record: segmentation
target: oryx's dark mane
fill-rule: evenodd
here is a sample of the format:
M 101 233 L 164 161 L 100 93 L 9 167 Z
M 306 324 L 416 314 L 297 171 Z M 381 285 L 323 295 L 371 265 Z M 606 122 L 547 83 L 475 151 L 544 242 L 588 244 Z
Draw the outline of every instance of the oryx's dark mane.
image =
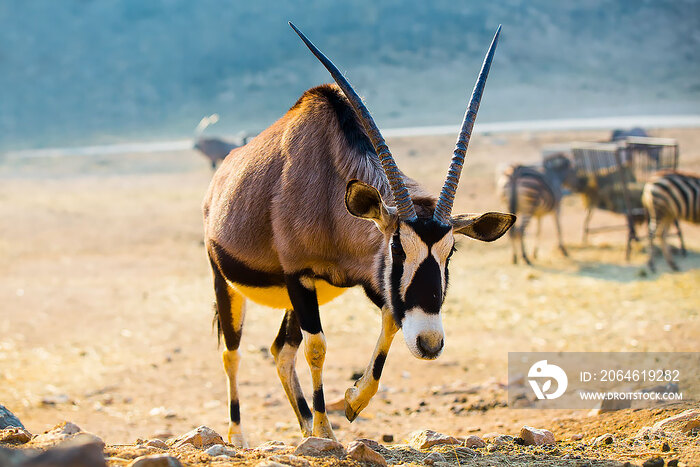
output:
M 393 197 L 388 181 L 370 141 L 352 106 L 336 84 L 323 84 L 307 90 L 290 109 L 290 111 L 303 108 L 307 111 L 322 113 L 315 109 L 319 107 L 330 110 L 335 118 L 339 136 L 342 135 L 342 142 L 343 150 L 333 152 L 334 165 L 339 174 L 346 180 L 357 179 L 374 186 L 381 194 L 385 202 L 389 205 L 394 205 Z M 402 174 L 404 181 L 411 195 L 418 217 L 432 217 L 437 199 L 423 190 L 418 183 Z

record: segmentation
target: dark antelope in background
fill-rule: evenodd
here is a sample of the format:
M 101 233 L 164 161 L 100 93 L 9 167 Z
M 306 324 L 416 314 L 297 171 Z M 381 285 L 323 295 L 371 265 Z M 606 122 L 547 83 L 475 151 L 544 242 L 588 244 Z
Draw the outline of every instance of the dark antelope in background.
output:
M 532 264 L 526 253 L 524 238 L 526 229 L 533 216 L 537 221 L 536 243 L 533 252 L 533 258 L 537 257 L 541 227 L 541 218 L 545 215 L 553 213 L 557 232 L 559 248 L 564 255 L 568 255 L 563 243 L 560 224 L 560 202 L 563 194 L 562 189 L 563 184 L 573 189 L 576 181 L 575 174 L 570 160 L 563 155 L 558 154 L 550 157 L 544 161 L 543 167 L 520 165 L 512 165 L 499 169 L 497 185 L 497 190 L 510 212 L 517 214 L 519 220 L 510 231 L 513 254 L 513 263 L 517 265 L 518 249 L 518 243 L 523 260 L 528 264 Z
M 650 253 L 648 264 L 651 270 L 655 271 L 653 240 L 657 233 L 660 237 L 661 247 L 663 255 L 670 267 L 674 270 L 678 270 L 678 267 L 673 260 L 666 239 L 667 232 L 670 225 L 679 220 L 683 220 L 695 223 L 700 223 L 700 175 L 675 171 L 669 171 L 660 173 L 645 184 L 642 195 L 642 202 L 649 216 L 649 229 L 648 233 Z
M 193 148 L 199 150 L 210 162 L 212 170 L 215 170 L 219 162 L 224 160 L 229 153 L 234 149 L 243 145 L 247 144 L 248 136 L 243 134 L 242 140 L 242 144 L 237 144 L 214 137 L 206 137 L 202 136 L 205 129 L 219 120 L 219 117 L 216 113 L 209 116 L 202 118 L 195 130 L 195 138 Z
M 369 111 L 338 69 L 292 25 L 296 32 L 338 83 L 309 89 L 283 117 L 243 147 L 234 149 L 215 173 L 203 205 L 206 247 L 213 271 L 218 322 L 226 347 L 223 357 L 228 383 L 230 410 L 229 441 L 241 445 L 246 444 L 241 432 L 237 375 L 245 299 L 286 310 L 279 333 L 271 348 L 282 384 L 305 436 L 334 437 L 325 409 L 322 375 L 326 346 L 318 308 L 352 286 L 360 285 L 382 312 L 382 326 L 376 348 L 362 377 L 345 393 L 346 417 L 352 422 L 377 391 L 380 375 L 395 333 L 402 328 L 406 344 L 415 357 L 425 359 L 438 358 L 445 342 L 440 313 L 448 282 L 448 263 L 454 249 L 454 234 L 462 234 L 483 241 L 492 241 L 503 235 L 516 219 L 511 214 L 451 215 L 453 201 L 474 122 L 499 35 L 497 31 L 472 94 L 445 184 L 438 200 L 424 191 L 415 181 L 405 176 L 398 168 Z M 302 342 L 311 373 L 313 388 L 313 415 L 308 406 L 295 371 L 296 352 Z

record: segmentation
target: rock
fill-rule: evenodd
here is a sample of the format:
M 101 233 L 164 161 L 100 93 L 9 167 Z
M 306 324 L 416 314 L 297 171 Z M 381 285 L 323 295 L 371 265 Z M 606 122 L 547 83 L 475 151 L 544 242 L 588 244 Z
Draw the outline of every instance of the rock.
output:
M 459 457 L 459 455 L 466 456 L 472 458 L 479 457 L 480 453 L 469 448 L 464 446 L 460 446 L 460 447 L 455 448 L 455 451 Z
M 70 402 L 69 396 L 65 394 L 61 394 L 57 395 L 52 395 L 44 396 L 40 402 L 44 405 L 51 405 L 64 404 Z
M 3 428 L 5 429 L 0 430 L 0 443 L 9 444 L 23 444 L 31 440 L 32 436 L 28 431 L 23 428 L 15 427 Z
M 623 399 L 605 399 L 598 404 L 598 414 L 610 412 L 620 410 L 631 408 L 632 402 L 631 400 Z
M 387 466 L 387 463 L 384 457 L 364 443 L 359 441 L 355 441 L 350 443 L 347 450 L 347 457 L 356 461 L 368 463 L 375 465 Z
M 369 448 L 385 457 L 391 455 L 391 451 L 386 448 L 374 440 L 365 438 L 359 438 L 354 441 L 364 444 Z
M 23 467 L 105 467 L 107 466 L 103 452 L 103 444 L 91 442 L 76 442 L 66 446 L 60 446 L 49 449 L 40 454 L 30 458 L 20 465 Z
M 421 431 L 416 431 L 410 434 L 409 444 L 417 449 L 427 449 L 436 445 L 456 445 L 461 444 L 460 441 L 453 437 L 436 432 L 432 430 L 423 430 Z
M 158 430 L 160 431 L 156 431 L 153 435 L 153 438 L 162 439 L 160 440 L 165 440 L 170 438 L 173 437 L 173 433 L 167 430 Z
M 71 422 L 65 422 L 55 426 L 55 427 L 50 430 L 42 434 L 35 436 L 31 441 L 32 446 L 43 447 L 54 445 L 67 440 L 75 438 L 76 442 L 94 442 L 100 444 L 104 447 L 104 442 L 97 436 L 91 433 L 83 432 L 81 428 Z
M 162 440 L 157 438 L 150 440 L 146 442 L 146 446 L 158 448 L 163 449 L 168 449 L 168 445 Z
M 571 436 L 571 440 L 575 441 L 579 441 L 583 439 L 584 435 L 580 433 L 576 433 L 578 434 L 574 434 Z
M 679 459 L 672 459 L 667 462 L 667 467 L 678 467 L 679 465 Z
M 662 449 L 661 447 L 662 452 L 669 452 L 671 449 L 670 445 L 666 442 L 665 441 L 662 445 Z
M 127 465 L 127 467 L 182 467 L 181 462 L 176 458 L 166 454 L 157 454 L 153 455 L 140 456 Z
M 556 444 L 555 438 L 551 431 L 544 429 L 540 429 L 528 426 L 523 426 L 520 432 L 520 436 L 524 441 L 525 445 L 549 445 Z
M 656 434 L 662 432 L 680 432 L 688 435 L 693 429 L 700 428 L 700 409 L 688 409 L 688 410 L 657 422 L 651 428 L 651 433 Z
M 342 444 L 336 441 L 324 438 L 309 437 L 302 440 L 293 453 L 296 455 L 304 455 L 314 457 L 330 455 L 336 454 L 343 455 L 345 454 L 345 450 Z
M 613 444 L 614 442 L 614 435 L 610 433 L 606 433 L 606 434 L 598 436 L 594 441 L 593 444 L 595 446 L 599 446 Z
M 655 457 L 643 462 L 642 466 L 645 467 L 664 467 L 665 464 L 663 459 L 660 457 Z
M 221 444 L 217 444 L 210 447 L 204 451 L 206 454 L 213 457 L 219 456 L 234 457 L 237 453 L 236 451 L 225 446 Z
M 476 435 L 470 435 L 465 439 L 464 446 L 465 446 L 469 448 L 482 448 L 486 446 L 486 442 Z
M 280 463 L 286 467 L 290 465 L 297 467 L 310 467 L 311 463 L 307 460 L 303 458 L 293 455 L 275 455 L 268 458 L 272 461 L 276 463 Z
M 268 441 L 255 448 L 256 451 L 263 452 L 277 452 L 293 448 L 293 446 L 290 446 L 281 441 Z
M 25 428 L 18 418 L 10 411 L 7 408 L 0 404 L 0 429 L 3 429 L 11 427 L 15 427 L 24 429 Z
M 390 443 L 394 441 L 394 437 L 393 434 L 386 434 L 382 435 L 382 441 L 388 443 Z
M 483 435 L 483 439 L 487 442 L 489 442 L 497 446 L 503 445 L 513 441 L 514 439 L 512 436 L 498 433 L 488 433 Z
M 197 448 L 202 448 L 216 444 L 225 444 L 221 436 L 211 428 L 204 426 L 199 426 L 199 427 L 177 438 L 173 443 L 173 447 L 181 447 L 186 444 L 189 444 Z
M 268 460 L 263 460 L 257 464 L 256 463 L 256 467 L 289 467 L 289 465 L 287 464 L 282 464 L 274 461 Z
M 445 457 L 441 454 L 436 452 L 432 452 L 422 460 L 423 464 L 428 465 L 433 465 L 438 462 L 447 462 Z

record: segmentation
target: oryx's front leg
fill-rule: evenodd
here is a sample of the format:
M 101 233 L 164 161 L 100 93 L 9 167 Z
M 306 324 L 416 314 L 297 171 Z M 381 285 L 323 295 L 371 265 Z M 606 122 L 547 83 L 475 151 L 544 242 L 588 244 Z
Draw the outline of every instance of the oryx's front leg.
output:
M 326 350 L 326 342 L 321 325 L 316 290 L 312 279 L 298 275 L 286 275 L 285 279 L 289 296 L 300 325 L 302 332 L 306 359 L 310 369 L 313 388 L 313 413 L 312 436 L 336 440 L 326 413 L 322 379 L 322 373 Z
M 391 311 L 386 307 L 382 307 L 382 326 L 380 335 L 376 345 L 371 359 L 361 378 L 355 383 L 354 387 L 349 388 L 345 394 L 345 415 L 349 421 L 353 421 L 358 415 L 368 404 L 371 398 L 376 394 L 385 361 L 395 334 L 398 330 L 395 320 Z

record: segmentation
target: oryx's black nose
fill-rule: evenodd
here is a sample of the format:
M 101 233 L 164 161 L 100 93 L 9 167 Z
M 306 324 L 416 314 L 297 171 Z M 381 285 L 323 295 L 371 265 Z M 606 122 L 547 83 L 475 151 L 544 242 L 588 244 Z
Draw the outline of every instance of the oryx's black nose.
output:
M 420 334 L 417 338 L 417 346 L 421 353 L 424 358 L 432 359 L 437 358 L 441 352 L 443 348 L 444 344 L 444 339 L 439 334 L 435 333 L 433 335 L 425 336 Z

